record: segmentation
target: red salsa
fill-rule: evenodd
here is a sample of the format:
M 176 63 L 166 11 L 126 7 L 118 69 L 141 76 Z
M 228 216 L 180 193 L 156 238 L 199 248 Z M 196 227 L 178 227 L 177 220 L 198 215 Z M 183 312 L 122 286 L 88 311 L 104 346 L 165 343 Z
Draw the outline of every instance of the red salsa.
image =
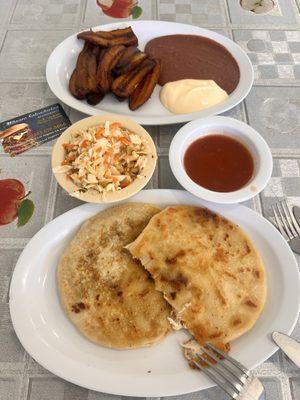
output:
M 207 189 L 217 192 L 230 192 L 238 190 L 247 184 L 252 177 L 254 170 L 254 163 L 252 155 L 246 147 L 236 139 L 225 135 L 217 134 L 205 136 L 194 141 L 187 149 L 184 156 L 184 167 L 189 177 L 197 184 Z

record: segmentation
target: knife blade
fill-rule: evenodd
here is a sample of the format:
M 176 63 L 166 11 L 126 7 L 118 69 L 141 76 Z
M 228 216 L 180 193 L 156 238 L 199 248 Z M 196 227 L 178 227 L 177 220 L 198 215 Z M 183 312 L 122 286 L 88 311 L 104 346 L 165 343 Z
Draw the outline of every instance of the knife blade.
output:
M 300 226 L 300 207 L 298 206 L 294 206 L 292 211 L 293 211 L 294 216 L 299 226 Z
M 288 243 L 293 251 L 298 254 L 300 254 L 300 236 L 297 236 L 297 237 L 290 240 L 289 241 Z
M 281 349 L 287 356 L 290 360 L 292 360 L 299 369 L 300 367 L 300 343 L 286 335 L 278 332 L 273 332 L 272 337 L 274 341 Z
M 289 241 L 289 244 L 292 250 L 298 254 L 300 254 L 300 236 L 297 236 L 297 237 Z M 292 210 L 294 216 L 296 221 L 300 227 L 300 207 L 298 206 L 294 206 Z

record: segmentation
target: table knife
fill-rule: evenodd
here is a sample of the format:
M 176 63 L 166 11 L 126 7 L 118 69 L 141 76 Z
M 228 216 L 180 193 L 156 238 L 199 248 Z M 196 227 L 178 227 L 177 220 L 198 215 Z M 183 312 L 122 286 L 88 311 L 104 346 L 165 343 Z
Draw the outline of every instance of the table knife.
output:
M 293 213 L 295 218 L 299 225 L 300 227 L 300 207 L 298 206 L 294 206 L 293 209 Z
M 279 347 L 287 356 L 287 357 L 293 361 L 296 366 L 300 368 L 300 343 L 288 336 L 284 334 L 277 332 L 273 332 L 272 337 L 274 341 Z

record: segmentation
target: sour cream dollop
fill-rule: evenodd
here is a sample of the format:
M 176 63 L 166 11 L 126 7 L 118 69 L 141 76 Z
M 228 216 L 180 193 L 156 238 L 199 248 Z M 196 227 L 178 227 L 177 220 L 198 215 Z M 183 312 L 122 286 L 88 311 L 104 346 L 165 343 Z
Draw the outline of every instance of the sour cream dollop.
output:
M 160 100 L 164 106 L 170 111 L 176 114 L 182 114 L 196 112 L 208 108 L 225 100 L 228 96 L 228 94 L 212 80 L 185 79 L 166 83 L 162 88 L 160 92 Z

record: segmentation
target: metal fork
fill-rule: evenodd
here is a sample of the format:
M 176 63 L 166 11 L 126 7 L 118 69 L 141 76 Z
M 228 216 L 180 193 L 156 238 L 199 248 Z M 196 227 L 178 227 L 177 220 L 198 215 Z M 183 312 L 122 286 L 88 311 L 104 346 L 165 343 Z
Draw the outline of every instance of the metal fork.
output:
M 293 214 L 293 213 L 286 200 L 282 200 L 284 201 L 279 202 L 272 206 L 272 208 L 274 215 L 277 227 L 281 233 L 289 243 L 293 251 L 298 253 L 300 250 L 300 228 Z
M 229 395 L 231 399 L 240 400 L 264 400 L 264 388 L 260 381 L 252 375 L 250 371 L 240 363 L 216 347 L 209 343 L 205 343 L 205 347 L 201 347 L 202 353 L 197 353 L 191 360 L 196 367 L 202 371 L 224 391 Z M 205 357 L 206 354 L 210 357 Z

